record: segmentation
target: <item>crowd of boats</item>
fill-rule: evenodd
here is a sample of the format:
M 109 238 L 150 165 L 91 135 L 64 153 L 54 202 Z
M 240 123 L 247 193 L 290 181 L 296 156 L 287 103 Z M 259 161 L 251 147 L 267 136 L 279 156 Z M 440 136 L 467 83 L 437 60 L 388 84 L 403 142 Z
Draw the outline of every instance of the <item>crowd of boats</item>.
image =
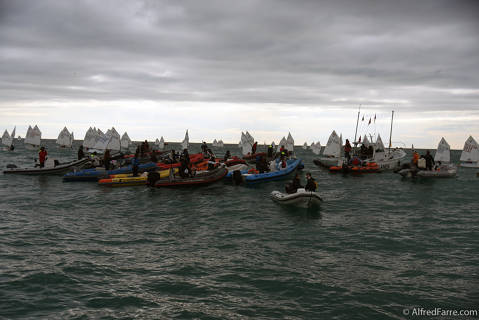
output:
M 3 174 L 44 175 L 62 174 L 64 182 L 85 181 L 94 181 L 103 186 L 130 186 L 145 185 L 159 187 L 186 186 L 195 186 L 213 183 L 224 179 L 237 184 L 254 184 L 283 178 L 304 167 L 301 159 L 296 158 L 294 140 L 290 132 L 277 144 L 264 145 L 265 151 L 259 153 L 258 144 L 248 131 L 242 132 L 238 147 L 241 154 L 237 157 L 228 150 L 218 157 L 213 153 L 212 148 L 219 153 L 224 147 L 222 140 L 214 140 L 210 146 L 203 142 L 200 153 L 189 154 L 190 144 L 188 130 L 180 146 L 179 152 L 167 148 L 168 144 L 162 137 L 151 144 L 145 141 L 138 145 L 133 143 L 126 132 L 121 136 L 113 127 L 104 133 L 99 129 L 89 127 L 78 151 L 78 158 L 64 164 L 48 156 L 48 152 L 41 144 L 41 132 L 37 125 L 29 127 L 23 143 L 26 149 L 39 150 L 38 163 L 34 166 L 22 169 L 15 164 L 8 164 Z M 323 149 L 318 141 L 309 146 L 305 143 L 302 149 L 309 150 L 319 156 L 313 161 L 316 165 L 323 167 L 333 173 L 338 172 L 345 174 L 367 174 L 391 170 L 407 178 L 455 177 L 457 170 L 457 165 L 451 162 L 450 147 L 446 140 L 442 138 L 433 157 L 429 152 L 422 156 L 413 150 L 413 159 L 407 159 L 407 153 L 401 148 L 385 147 L 379 134 L 374 142 L 365 135 L 350 143 L 347 138 L 344 144 L 342 136 L 333 131 Z M 288 192 L 275 191 L 270 196 L 280 203 L 318 204 L 320 197 L 317 191 L 298 187 Z M 460 159 L 460 166 L 479 168 L 479 146 L 472 136 L 466 140 Z M 56 141 L 58 148 L 73 148 L 74 134 L 65 127 L 60 132 Z M 10 135 L 6 129 L 2 137 L 3 151 L 15 151 L 15 145 L 22 140 L 19 136 L 15 142 L 15 127 Z

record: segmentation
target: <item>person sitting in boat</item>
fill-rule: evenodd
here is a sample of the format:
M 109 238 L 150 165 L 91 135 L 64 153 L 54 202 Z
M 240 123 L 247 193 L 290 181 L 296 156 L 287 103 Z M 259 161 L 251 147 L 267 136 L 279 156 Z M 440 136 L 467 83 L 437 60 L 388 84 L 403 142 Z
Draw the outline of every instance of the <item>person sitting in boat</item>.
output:
M 346 160 L 347 158 L 348 164 L 351 158 L 350 153 L 352 150 L 352 148 L 348 139 L 346 139 L 346 142 L 344 148 L 345 156 Z
M 367 147 L 363 144 L 362 144 L 360 148 L 360 157 L 361 159 L 365 159 L 369 156 L 367 154 L 368 152 Z
M 257 142 L 254 142 L 254 144 L 252 146 L 251 154 L 255 154 L 256 152 L 257 146 Z
M 231 159 L 231 154 L 229 150 L 227 150 L 224 156 L 224 159 L 222 159 L 226 162 L 230 157 Z
M 430 153 L 429 149 L 428 151 L 427 149 L 425 157 L 424 158 L 426 161 L 426 170 L 427 170 L 431 171 L 433 167 L 434 163 L 435 165 L 434 159 Z
M 176 163 L 177 162 L 177 158 L 176 154 L 174 150 L 171 150 L 170 154 L 168 156 L 167 163 L 172 164 Z
M 361 161 L 358 157 L 354 157 L 351 161 L 351 165 L 355 166 L 359 166 L 361 165 Z
M 158 159 L 155 152 L 151 152 L 150 155 L 150 161 L 154 163 L 157 163 L 158 161 Z M 136 154 L 135 155 L 136 157 Z
M 277 161 L 276 166 L 276 167 L 278 171 L 281 170 L 285 169 L 287 166 L 286 159 L 285 161 L 285 156 L 283 155 L 281 155 L 279 161 Z
M 39 158 L 40 168 L 42 168 L 44 167 L 46 158 L 48 154 L 45 148 L 45 147 L 42 146 L 40 149 L 39 154 Z
M 83 145 L 80 145 L 78 152 L 78 160 L 80 160 L 84 158 L 85 157 L 83 149 Z
M 191 168 L 190 168 L 189 164 L 189 160 L 185 160 L 187 159 L 183 153 L 180 158 L 180 166 L 179 173 L 182 178 L 187 178 L 192 176 Z
M 305 188 L 306 192 L 307 191 L 315 192 L 317 188 L 317 184 L 313 178 L 312 179 L 311 173 L 308 172 L 306 175 L 306 178 L 307 182 Z
M 211 149 L 208 148 L 207 150 L 206 157 L 207 158 L 211 159 L 215 159 L 215 156 Z
M 367 149 L 367 158 L 372 158 L 374 154 L 374 149 L 372 145 L 370 145 Z
M 264 173 L 269 171 L 269 168 L 267 163 L 265 157 L 259 156 L 256 161 L 256 170 L 260 172 L 258 173 Z
M 299 173 L 296 173 L 294 178 L 293 178 L 292 182 L 286 185 L 285 188 L 286 193 L 290 194 L 295 193 L 296 193 L 298 188 L 303 188 L 303 187 L 300 182 Z

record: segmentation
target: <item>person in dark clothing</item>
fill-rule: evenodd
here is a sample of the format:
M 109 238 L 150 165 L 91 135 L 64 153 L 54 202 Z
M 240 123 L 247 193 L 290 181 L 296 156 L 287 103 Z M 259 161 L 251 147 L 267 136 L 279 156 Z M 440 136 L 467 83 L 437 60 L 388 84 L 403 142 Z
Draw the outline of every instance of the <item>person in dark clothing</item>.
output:
M 190 157 L 187 149 L 184 149 L 182 155 L 183 158 L 184 156 L 184 159 L 187 165 L 189 166 L 190 164 Z
M 298 188 L 303 188 L 303 187 L 300 182 L 299 174 L 297 172 L 291 183 L 287 184 L 285 188 L 286 192 L 287 193 L 289 194 L 296 193 Z
M 139 153 L 135 153 L 135 155 L 133 159 L 132 160 L 132 172 L 134 177 L 136 177 L 138 176 L 139 166 Z
M 256 153 L 257 146 L 257 142 L 254 142 L 253 146 L 252 144 L 252 149 L 251 153 L 254 154 Z
M 192 177 L 191 171 L 191 169 L 189 165 L 189 160 L 188 162 L 183 154 L 180 158 L 180 164 L 179 173 L 182 178 Z
M 13 144 L 11 144 L 10 148 L 9 146 L 9 151 L 13 151 L 15 148 Z
M 367 150 L 368 150 L 367 155 L 368 158 L 372 158 L 374 154 L 374 149 L 372 145 L 370 145 Z
M 78 151 L 78 160 L 79 160 L 85 157 L 83 149 L 83 147 L 81 144 Z
M 272 158 L 273 156 L 273 149 L 272 145 L 269 145 L 267 150 L 267 154 L 268 158 Z
M 317 187 L 315 180 L 312 177 L 310 173 L 307 173 L 306 175 L 307 183 L 305 187 L 306 192 L 307 191 L 310 191 L 315 192 Z
M 426 170 L 432 170 L 433 167 L 435 163 L 434 159 L 430 153 L 429 149 L 428 151 L 427 149 L 425 157 L 424 158 L 426 161 Z
M 224 156 L 224 159 L 222 160 L 227 161 L 230 157 L 231 159 L 231 154 L 229 150 L 227 150 Z
M 367 158 L 367 148 L 363 143 L 360 148 L 360 159 L 364 159 L 363 160 Z
M 110 163 L 111 159 L 110 150 L 106 148 L 103 159 L 105 170 L 110 170 Z
M 260 173 L 264 173 L 270 171 L 268 167 L 268 165 L 265 157 L 261 156 L 259 156 L 256 162 L 256 170 L 260 171 L 258 172 Z
M 345 157 L 345 159 L 346 157 L 348 164 L 351 158 L 350 153 L 352 150 L 352 148 L 348 139 L 346 139 L 346 142 L 344 147 Z
M 151 152 L 150 157 L 150 161 L 154 163 L 157 163 L 158 161 L 157 156 L 156 158 L 156 154 L 155 152 Z
M 202 153 L 204 153 L 206 155 L 208 149 L 207 145 L 205 141 L 203 141 L 201 147 Z

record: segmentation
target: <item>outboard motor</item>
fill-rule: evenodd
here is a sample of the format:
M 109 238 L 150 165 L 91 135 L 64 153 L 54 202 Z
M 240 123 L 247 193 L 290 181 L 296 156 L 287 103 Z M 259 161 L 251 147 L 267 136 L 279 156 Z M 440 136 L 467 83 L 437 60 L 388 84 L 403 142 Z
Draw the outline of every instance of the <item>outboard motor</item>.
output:
M 234 172 L 233 170 L 232 178 L 233 182 L 235 185 L 239 185 L 243 183 L 244 182 L 243 177 L 240 170 L 235 170 Z
M 155 186 L 156 183 L 161 177 L 159 173 L 154 171 L 155 172 L 148 172 L 147 183 L 148 186 Z

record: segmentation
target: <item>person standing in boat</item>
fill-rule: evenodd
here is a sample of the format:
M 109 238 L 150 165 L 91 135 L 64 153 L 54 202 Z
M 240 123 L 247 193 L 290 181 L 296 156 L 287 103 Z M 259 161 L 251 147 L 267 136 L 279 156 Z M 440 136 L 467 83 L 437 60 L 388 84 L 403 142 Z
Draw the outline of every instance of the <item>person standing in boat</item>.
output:
M 108 149 L 106 149 L 104 154 L 103 161 L 105 169 L 106 171 L 110 170 L 110 163 L 111 159 L 110 150 Z
M 352 150 L 352 148 L 348 139 L 346 139 L 346 142 L 344 147 L 345 157 L 348 163 L 350 162 L 351 158 L 350 153 Z
M 417 167 L 419 158 L 419 153 L 417 151 L 413 150 L 412 166 L 413 165 L 416 169 Z
M 312 177 L 310 173 L 308 172 L 306 175 L 307 184 L 306 182 L 305 190 L 308 191 L 315 192 L 317 187 L 317 183 L 315 181 Z
M 208 148 L 206 143 L 207 142 L 203 141 L 201 147 L 202 152 L 205 156 L 207 153 Z
M 231 159 L 231 154 L 229 150 L 227 150 L 224 156 L 224 161 L 226 162 L 230 157 Z
M 257 147 L 257 142 L 254 142 L 253 146 L 252 144 L 252 149 L 251 153 L 254 154 L 256 153 Z
M 39 154 L 39 159 L 40 167 L 42 168 L 44 167 L 46 158 L 48 154 L 45 148 L 45 147 L 42 146 L 40 149 Z
M 267 151 L 267 155 L 270 160 L 273 156 L 273 149 L 272 145 L 269 145 Z
M 189 167 L 190 163 L 190 157 L 187 149 L 184 149 L 182 155 L 180 156 L 184 157 L 184 160 Z M 181 162 L 181 159 L 180 160 Z
M 83 145 L 80 145 L 78 152 L 78 160 L 80 160 L 84 158 L 85 157 L 83 149 Z
M 425 157 L 424 158 L 426 162 L 426 170 L 427 170 L 431 171 L 435 163 L 434 159 L 430 153 L 429 149 L 428 151 L 427 149 Z

